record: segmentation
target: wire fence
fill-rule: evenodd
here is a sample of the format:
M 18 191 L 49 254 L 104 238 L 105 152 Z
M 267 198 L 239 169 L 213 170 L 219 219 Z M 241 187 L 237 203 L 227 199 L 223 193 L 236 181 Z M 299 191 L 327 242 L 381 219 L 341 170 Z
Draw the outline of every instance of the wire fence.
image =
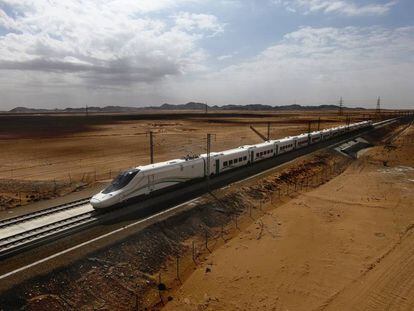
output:
M 69 172 L 62 178 L 42 181 L 36 180 L 36 181 L 13 179 L 3 179 L 0 184 L 0 210 L 4 210 L 15 207 L 21 206 L 43 200 L 59 197 L 70 193 L 74 191 L 89 187 L 100 182 L 109 182 L 119 174 L 121 170 L 108 169 L 107 171 L 103 171 L 91 170 L 83 172 L 74 173 Z

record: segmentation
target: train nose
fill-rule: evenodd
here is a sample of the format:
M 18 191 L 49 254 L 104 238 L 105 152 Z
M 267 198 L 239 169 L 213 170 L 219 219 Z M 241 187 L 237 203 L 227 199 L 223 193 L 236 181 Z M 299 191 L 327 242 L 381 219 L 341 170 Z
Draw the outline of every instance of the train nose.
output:
M 95 208 L 102 208 L 104 204 L 103 200 L 101 200 L 94 196 L 90 200 L 90 204 Z
M 90 200 L 90 204 L 95 207 L 96 206 L 100 205 L 101 201 L 102 200 L 97 199 L 96 197 L 92 197 Z

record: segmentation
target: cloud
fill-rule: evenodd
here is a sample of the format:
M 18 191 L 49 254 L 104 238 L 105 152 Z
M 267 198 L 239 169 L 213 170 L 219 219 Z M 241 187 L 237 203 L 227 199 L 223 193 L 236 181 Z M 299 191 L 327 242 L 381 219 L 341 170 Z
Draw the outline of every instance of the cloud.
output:
M 394 99 L 396 104 L 410 106 L 413 95 L 411 83 L 414 79 L 414 27 L 387 28 L 378 26 L 372 27 L 319 28 L 303 27 L 286 34 L 253 57 L 246 58 L 243 45 L 247 42 L 253 50 L 259 45 L 250 37 L 263 35 L 254 30 L 245 36 L 245 42 L 238 42 L 238 29 L 245 20 L 233 22 L 228 28 L 214 15 L 192 10 L 196 8 L 205 12 L 209 5 L 192 6 L 202 0 L 67 0 L 63 1 L 49 0 L 0 0 L 0 109 L 21 105 L 46 107 L 96 105 L 151 105 L 165 102 L 180 103 L 193 100 L 207 101 L 212 104 L 245 104 L 250 103 L 287 104 L 295 102 L 306 104 L 333 103 L 340 95 L 358 105 L 381 96 L 385 105 L 388 99 Z M 342 0 L 280 0 L 278 4 L 305 14 L 316 12 L 355 15 L 385 14 L 395 2 L 383 4 L 363 4 Z M 247 9 L 235 0 L 227 0 L 226 11 L 238 4 L 237 10 Z M 236 46 L 223 41 L 234 39 Z M 211 56 L 203 47 L 211 49 Z M 217 12 L 223 14 L 222 6 Z M 191 4 L 188 8 L 181 3 Z
M 347 105 L 363 105 L 380 96 L 384 99 L 384 104 L 395 105 L 411 105 L 413 93 L 411 84 L 414 79 L 414 26 L 392 29 L 381 27 L 355 27 L 335 28 L 331 27 L 321 28 L 304 27 L 285 35 L 281 41 L 269 47 L 253 58 L 227 67 L 217 72 L 208 74 L 187 86 L 181 85 L 175 87 L 174 92 L 186 92 L 190 90 L 199 97 L 209 102 L 232 103 L 246 103 L 288 104 L 296 102 L 305 104 L 335 103 L 340 95 L 348 100 Z
M 321 12 L 327 14 L 331 13 L 338 14 L 342 14 L 348 16 L 373 16 L 386 14 L 397 2 L 397 0 L 390 1 L 384 4 L 372 4 L 358 5 L 353 2 L 345 0 L 274 0 L 273 2 L 284 7 L 289 11 L 294 12 L 298 11 L 307 14 Z
M 220 33 L 224 31 L 224 26 L 218 20 L 216 16 L 208 14 L 197 14 L 186 12 L 181 12 L 174 16 L 175 20 L 175 24 L 177 28 L 188 31 L 192 31 L 196 29 L 204 30 L 212 32 L 214 36 L 215 35 Z
M 54 1 L 2 0 L 0 4 L 0 26 L 9 31 L 0 38 L 0 70 L 5 71 L 26 72 L 59 73 L 69 84 L 82 82 L 86 85 L 92 87 L 141 83 L 150 83 L 170 75 L 178 75 L 204 69 L 205 52 L 197 44 L 203 37 L 215 35 L 223 31 L 223 27 L 215 16 L 206 14 L 193 14 L 182 12 L 172 18 L 149 18 L 148 12 L 158 12 L 196 0 L 175 1 L 171 0 L 139 0 L 108 0 L 104 1 L 96 0 L 78 1 L 74 0 Z
M 237 51 L 229 54 L 221 55 L 217 57 L 217 60 L 221 61 L 228 60 L 234 58 L 237 54 L 238 56 L 238 52 Z

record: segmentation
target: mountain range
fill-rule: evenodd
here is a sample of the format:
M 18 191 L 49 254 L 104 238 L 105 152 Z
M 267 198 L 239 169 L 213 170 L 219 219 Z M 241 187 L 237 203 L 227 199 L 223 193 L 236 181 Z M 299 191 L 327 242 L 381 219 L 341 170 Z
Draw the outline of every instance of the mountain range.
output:
M 197 110 L 206 111 L 206 104 L 197 102 L 187 102 L 189 103 L 176 105 L 165 103 L 160 106 L 138 107 L 113 106 L 99 107 L 53 109 L 41 109 L 22 107 L 17 107 L 8 111 L 8 113 L 85 113 L 87 111 L 91 113 L 109 113 L 132 112 L 139 112 L 145 110 Z M 207 110 L 221 110 L 262 111 L 285 110 L 327 110 L 338 109 L 337 105 L 304 106 L 295 104 L 294 105 L 276 106 L 257 104 L 249 104 L 247 105 L 241 105 L 207 106 Z M 358 109 L 365 109 L 363 108 L 355 108 Z M 344 109 L 350 109 L 345 107 L 344 107 Z

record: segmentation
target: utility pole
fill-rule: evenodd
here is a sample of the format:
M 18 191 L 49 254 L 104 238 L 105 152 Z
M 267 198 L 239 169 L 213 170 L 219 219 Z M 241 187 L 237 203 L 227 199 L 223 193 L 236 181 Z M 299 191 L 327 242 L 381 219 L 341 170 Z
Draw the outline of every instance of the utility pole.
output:
M 150 142 L 150 163 L 153 164 L 154 162 L 154 154 L 153 137 L 153 132 L 151 131 L 149 132 Z
M 270 141 L 270 122 L 268 122 L 267 125 L 267 141 Z
M 380 101 L 380 97 L 378 97 L 376 107 L 376 114 L 380 115 L 381 114 Z
M 88 106 L 86 103 L 85 112 L 86 116 L 88 116 Z
M 210 188 L 210 162 L 211 156 L 210 158 L 211 148 L 211 134 L 208 133 L 207 136 L 207 155 L 206 172 L 206 183 L 207 189 L 209 192 Z
M 308 121 L 308 144 L 310 144 L 311 138 L 311 134 L 310 136 L 311 130 L 311 121 Z
M 320 116 L 318 119 L 318 131 L 320 131 Z
M 205 106 L 205 112 L 207 115 L 208 111 L 208 105 L 206 101 Z
M 342 97 L 340 97 L 339 106 L 339 115 L 342 116 L 343 114 L 343 101 Z

